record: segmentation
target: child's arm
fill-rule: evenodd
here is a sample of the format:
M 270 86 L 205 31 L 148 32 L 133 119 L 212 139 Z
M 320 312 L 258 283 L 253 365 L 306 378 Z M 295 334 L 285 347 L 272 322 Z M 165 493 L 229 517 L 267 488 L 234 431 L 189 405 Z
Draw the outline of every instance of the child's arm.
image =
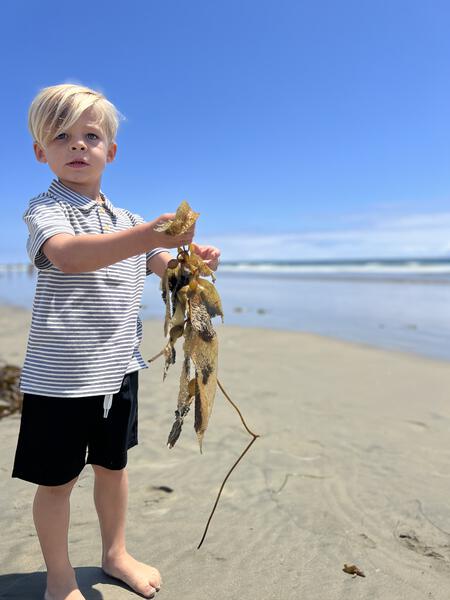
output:
M 73 235 L 62 233 L 54 235 L 43 244 L 42 251 L 53 264 L 64 273 L 78 273 L 98 270 L 135 255 L 142 254 L 154 248 L 174 248 L 191 243 L 194 234 L 195 226 L 183 234 L 172 236 L 154 230 L 156 225 L 175 218 L 175 214 L 167 213 L 150 222 L 138 225 L 125 231 L 102 235 L 95 234 Z M 157 255 L 151 260 L 152 264 Z
M 160 277 L 163 276 L 167 266 L 167 264 L 170 260 L 174 258 L 174 256 L 168 252 L 160 252 L 154 256 L 147 261 L 147 268 L 154 273 Z

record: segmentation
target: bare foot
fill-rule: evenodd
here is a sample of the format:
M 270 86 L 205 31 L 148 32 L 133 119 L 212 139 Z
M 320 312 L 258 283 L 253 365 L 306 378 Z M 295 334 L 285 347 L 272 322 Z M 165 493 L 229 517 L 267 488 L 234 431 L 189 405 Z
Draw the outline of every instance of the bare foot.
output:
M 79 589 L 77 589 L 69 592 L 69 594 L 57 595 L 50 595 L 47 589 L 44 596 L 44 600 L 85 600 L 85 598 L 81 593 Z
M 136 560 L 127 553 L 107 559 L 104 559 L 102 567 L 104 572 L 108 575 L 121 580 L 131 587 L 134 590 L 147 598 L 151 598 L 161 588 L 161 576 L 157 569 Z
M 74 573 L 73 572 L 65 578 L 61 577 L 57 579 L 53 579 L 47 578 L 47 588 L 44 596 L 44 600 L 85 600 L 85 597 L 83 596 L 78 588 Z

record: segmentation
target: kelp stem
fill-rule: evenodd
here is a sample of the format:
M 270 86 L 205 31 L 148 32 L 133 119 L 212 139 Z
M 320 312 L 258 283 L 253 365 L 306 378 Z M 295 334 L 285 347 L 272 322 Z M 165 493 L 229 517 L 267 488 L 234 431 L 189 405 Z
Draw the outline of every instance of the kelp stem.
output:
M 149 363 L 154 361 L 160 357 L 164 355 L 164 349 L 163 349 L 156 355 L 150 359 L 148 359 L 148 361 Z
M 238 407 L 237 406 L 231 399 L 227 393 L 224 389 L 219 380 L 217 378 L 217 383 L 220 389 L 224 395 L 227 399 L 232 405 L 238 413 L 243 424 L 248 433 L 256 438 L 261 436 L 252 432 L 247 425 Z
M 200 549 L 206 537 L 207 532 L 211 521 L 219 501 L 221 494 L 228 479 L 231 474 L 240 461 L 250 448 L 255 441 L 260 435 L 253 433 L 246 424 L 244 419 L 240 411 L 236 405 L 231 399 L 224 389 L 218 379 L 217 384 L 222 392 L 238 413 L 242 422 L 244 426 L 247 431 L 253 438 L 230 469 L 224 479 L 222 483 L 215 502 L 212 510 L 209 517 L 202 537 L 197 549 Z
M 210 515 L 207 522 L 203 535 L 197 549 L 201 549 L 200 548 L 204 541 L 212 518 L 219 501 L 222 491 L 228 479 L 232 472 L 257 438 L 261 436 L 255 435 L 240 456 L 228 472 L 221 486 L 214 505 Z

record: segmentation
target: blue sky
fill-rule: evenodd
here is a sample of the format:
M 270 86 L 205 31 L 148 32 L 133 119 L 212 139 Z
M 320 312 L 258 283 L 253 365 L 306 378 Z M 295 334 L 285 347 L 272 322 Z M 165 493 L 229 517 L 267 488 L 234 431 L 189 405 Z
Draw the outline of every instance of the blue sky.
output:
M 30 198 L 47 188 L 52 174 L 33 157 L 26 121 L 28 105 L 41 87 L 63 82 L 78 82 L 102 90 L 127 118 L 120 127 L 118 160 L 105 171 L 103 189 L 116 206 L 125 206 L 149 219 L 174 209 L 185 198 L 201 213 L 196 241 L 221 246 L 224 259 L 308 259 L 398 256 L 450 256 L 450 5 L 446 1 L 386 0 L 329 1 L 273 0 L 162 1 L 95 2 L 91 5 L 17 0 L 4 4 L 0 28 L 3 134 L 2 156 L 0 262 L 25 260 L 26 229 L 20 218 Z

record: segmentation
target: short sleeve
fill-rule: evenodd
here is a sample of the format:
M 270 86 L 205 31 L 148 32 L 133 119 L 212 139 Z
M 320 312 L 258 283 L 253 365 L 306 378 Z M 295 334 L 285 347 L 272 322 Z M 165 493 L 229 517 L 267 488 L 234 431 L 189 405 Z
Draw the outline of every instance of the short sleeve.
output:
M 165 248 L 156 248 L 146 252 L 146 276 L 152 274 L 152 271 L 149 269 L 148 264 L 149 260 L 158 254 L 162 252 L 169 252 L 169 249 Z M 127 214 L 131 221 L 134 226 L 145 223 L 145 221 L 140 215 L 126 211 Z
M 28 227 L 29 233 L 27 244 L 27 252 L 32 263 L 39 269 L 47 269 L 53 266 L 51 262 L 42 251 L 42 245 L 51 237 L 57 234 L 64 233 L 75 235 L 75 232 L 66 215 L 63 209 L 56 199 L 44 195 L 31 201 L 29 207 L 24 214 L 23 218 Z
M 165 248 L 156 248 L 146 253 L 146 275 L 149 275 L 153 273 L 149 267 L 148 264 L 150 259 L 162 252 L 170 252 L 169 249 Z

